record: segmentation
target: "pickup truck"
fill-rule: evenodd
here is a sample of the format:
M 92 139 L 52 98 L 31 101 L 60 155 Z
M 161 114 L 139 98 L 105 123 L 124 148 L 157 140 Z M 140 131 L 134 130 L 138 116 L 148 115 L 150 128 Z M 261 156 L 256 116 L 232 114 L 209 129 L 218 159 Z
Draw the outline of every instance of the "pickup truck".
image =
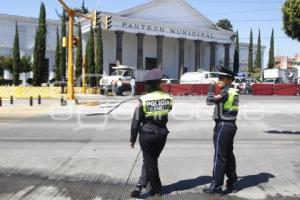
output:
M 133 67 L 132 67 L 120 65 L 117 67 L 113 67 L 114 71 L 115 70 L 111 75 L 107 76 L 103 76 L 99 84 L 100 89 L 100 93 L 103 94 L 107 92 L 111 92 L 114 91 L 117 81 L 121 78 L 121 80 L 123 84 L 123 91 L 130 91 L 130 81 L 133 76 L 135 77 L 135 81 L 138 82 L 142 82 L 143 80 L 143 78 L 146 72 L 146 70 L 137 70 Z

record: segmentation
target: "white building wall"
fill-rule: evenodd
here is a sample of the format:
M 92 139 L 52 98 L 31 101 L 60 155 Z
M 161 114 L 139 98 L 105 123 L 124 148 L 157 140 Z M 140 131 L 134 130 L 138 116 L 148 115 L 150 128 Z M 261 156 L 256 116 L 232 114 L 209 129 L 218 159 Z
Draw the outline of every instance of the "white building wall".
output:
M 104 47 L 103 56 L 103 61 L 104 75 L 109 75 L 109 65 L 111 64 L 115 64 L 116 62 L 116 36 L 114 32 L 104 31 L 103 32 L 103 49 Z
M 178 61 L 178 43 L 177 39 L 171 38 L 164 38 L 163 45 L 163 73 L 167 75 L 171 78 L 175 78 L 177 77 Z
M 123 60 L 122 64 L 128 66 L 132 66 L 136 67 L 137 65 L 137 38 L 135 34 L 125 33 L 124 32 L 123 39 Z
M 17 21 L 18 25 L 19 40 L 20 54 L 22 56 L 32 56 L 34 46 L 36 31 L 38 20 L 37 18 L 19 16 L 3 14 L 0 14 L 0 55 L 5 56 L 12 56 L 12 51 L 15 34 L 15 24 Z M 55 69 L 55 59 L 56 37 L 56 29 L 60 27 L 60 22 L 56 20 L 47 20 L 47 31 L 46 56 L 49 60 L 49 73 Z

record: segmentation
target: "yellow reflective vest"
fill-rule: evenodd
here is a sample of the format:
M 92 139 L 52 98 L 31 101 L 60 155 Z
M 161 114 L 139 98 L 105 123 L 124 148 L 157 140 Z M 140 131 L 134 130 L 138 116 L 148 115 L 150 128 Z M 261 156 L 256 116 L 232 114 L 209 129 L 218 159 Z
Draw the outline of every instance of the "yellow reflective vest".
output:
M 152 92 L 140 97 L 141 103 L 142 101 L 143 110 L 145 114 L 145 117 L 155 117 L 166 116 L 172 109 L 172 99 L 170 95 L 166 93 L 164 93 L 160 91 L 154 91 L 156 92 Z
M 238 111 L 239 107 L 239 95 L 236 89 L 232 88 L 231 87 L 228 91 L 228 98 L 226 102 L 224 104 L 224 110 L 227 111 L 231 110 L 234 111 Z

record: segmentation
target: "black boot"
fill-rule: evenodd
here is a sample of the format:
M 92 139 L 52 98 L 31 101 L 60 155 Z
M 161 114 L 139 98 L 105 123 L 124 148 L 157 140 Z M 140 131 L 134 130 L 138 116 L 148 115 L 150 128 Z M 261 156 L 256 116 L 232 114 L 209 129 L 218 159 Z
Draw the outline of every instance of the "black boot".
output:
M 208 194 L 221 194 L 222 193 L 222 189 L 216 189 L 204 188 L 202 191 Z
M 141 185 L 137 185 L 131 192 L 131 197 L 138 198 L 140 195 L 142 190 L 142 186 Z
M 238 179 L 236 179 L 233 181 L 227 180 L 226 187 L 226 191 L 232 193 L 230 192 L 235 193 L 237 192 L 236 186 L 237 180 Z

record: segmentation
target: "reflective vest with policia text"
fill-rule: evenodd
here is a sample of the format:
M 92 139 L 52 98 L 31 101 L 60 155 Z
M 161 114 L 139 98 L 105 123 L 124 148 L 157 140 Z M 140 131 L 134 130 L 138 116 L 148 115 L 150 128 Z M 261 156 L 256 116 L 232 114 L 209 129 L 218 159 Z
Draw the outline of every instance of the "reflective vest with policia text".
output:
M 140 97 L 140 98 L 142 102 L 143 110 L 145 114 L 145 117 L 160 117 L 168 115 L 168 114 L 172 109 L 172 99 L 170 95 L 159 91 L 155 91 L 157 92 L 152 92 L 143 96 Z
M 239 95 L 236 89 L 232 88 L 231 87 L 228 91 L 228 97 L 227 101 L 223 104 L 224 107 L 224 111 L 238 111 L 239 109 Z

